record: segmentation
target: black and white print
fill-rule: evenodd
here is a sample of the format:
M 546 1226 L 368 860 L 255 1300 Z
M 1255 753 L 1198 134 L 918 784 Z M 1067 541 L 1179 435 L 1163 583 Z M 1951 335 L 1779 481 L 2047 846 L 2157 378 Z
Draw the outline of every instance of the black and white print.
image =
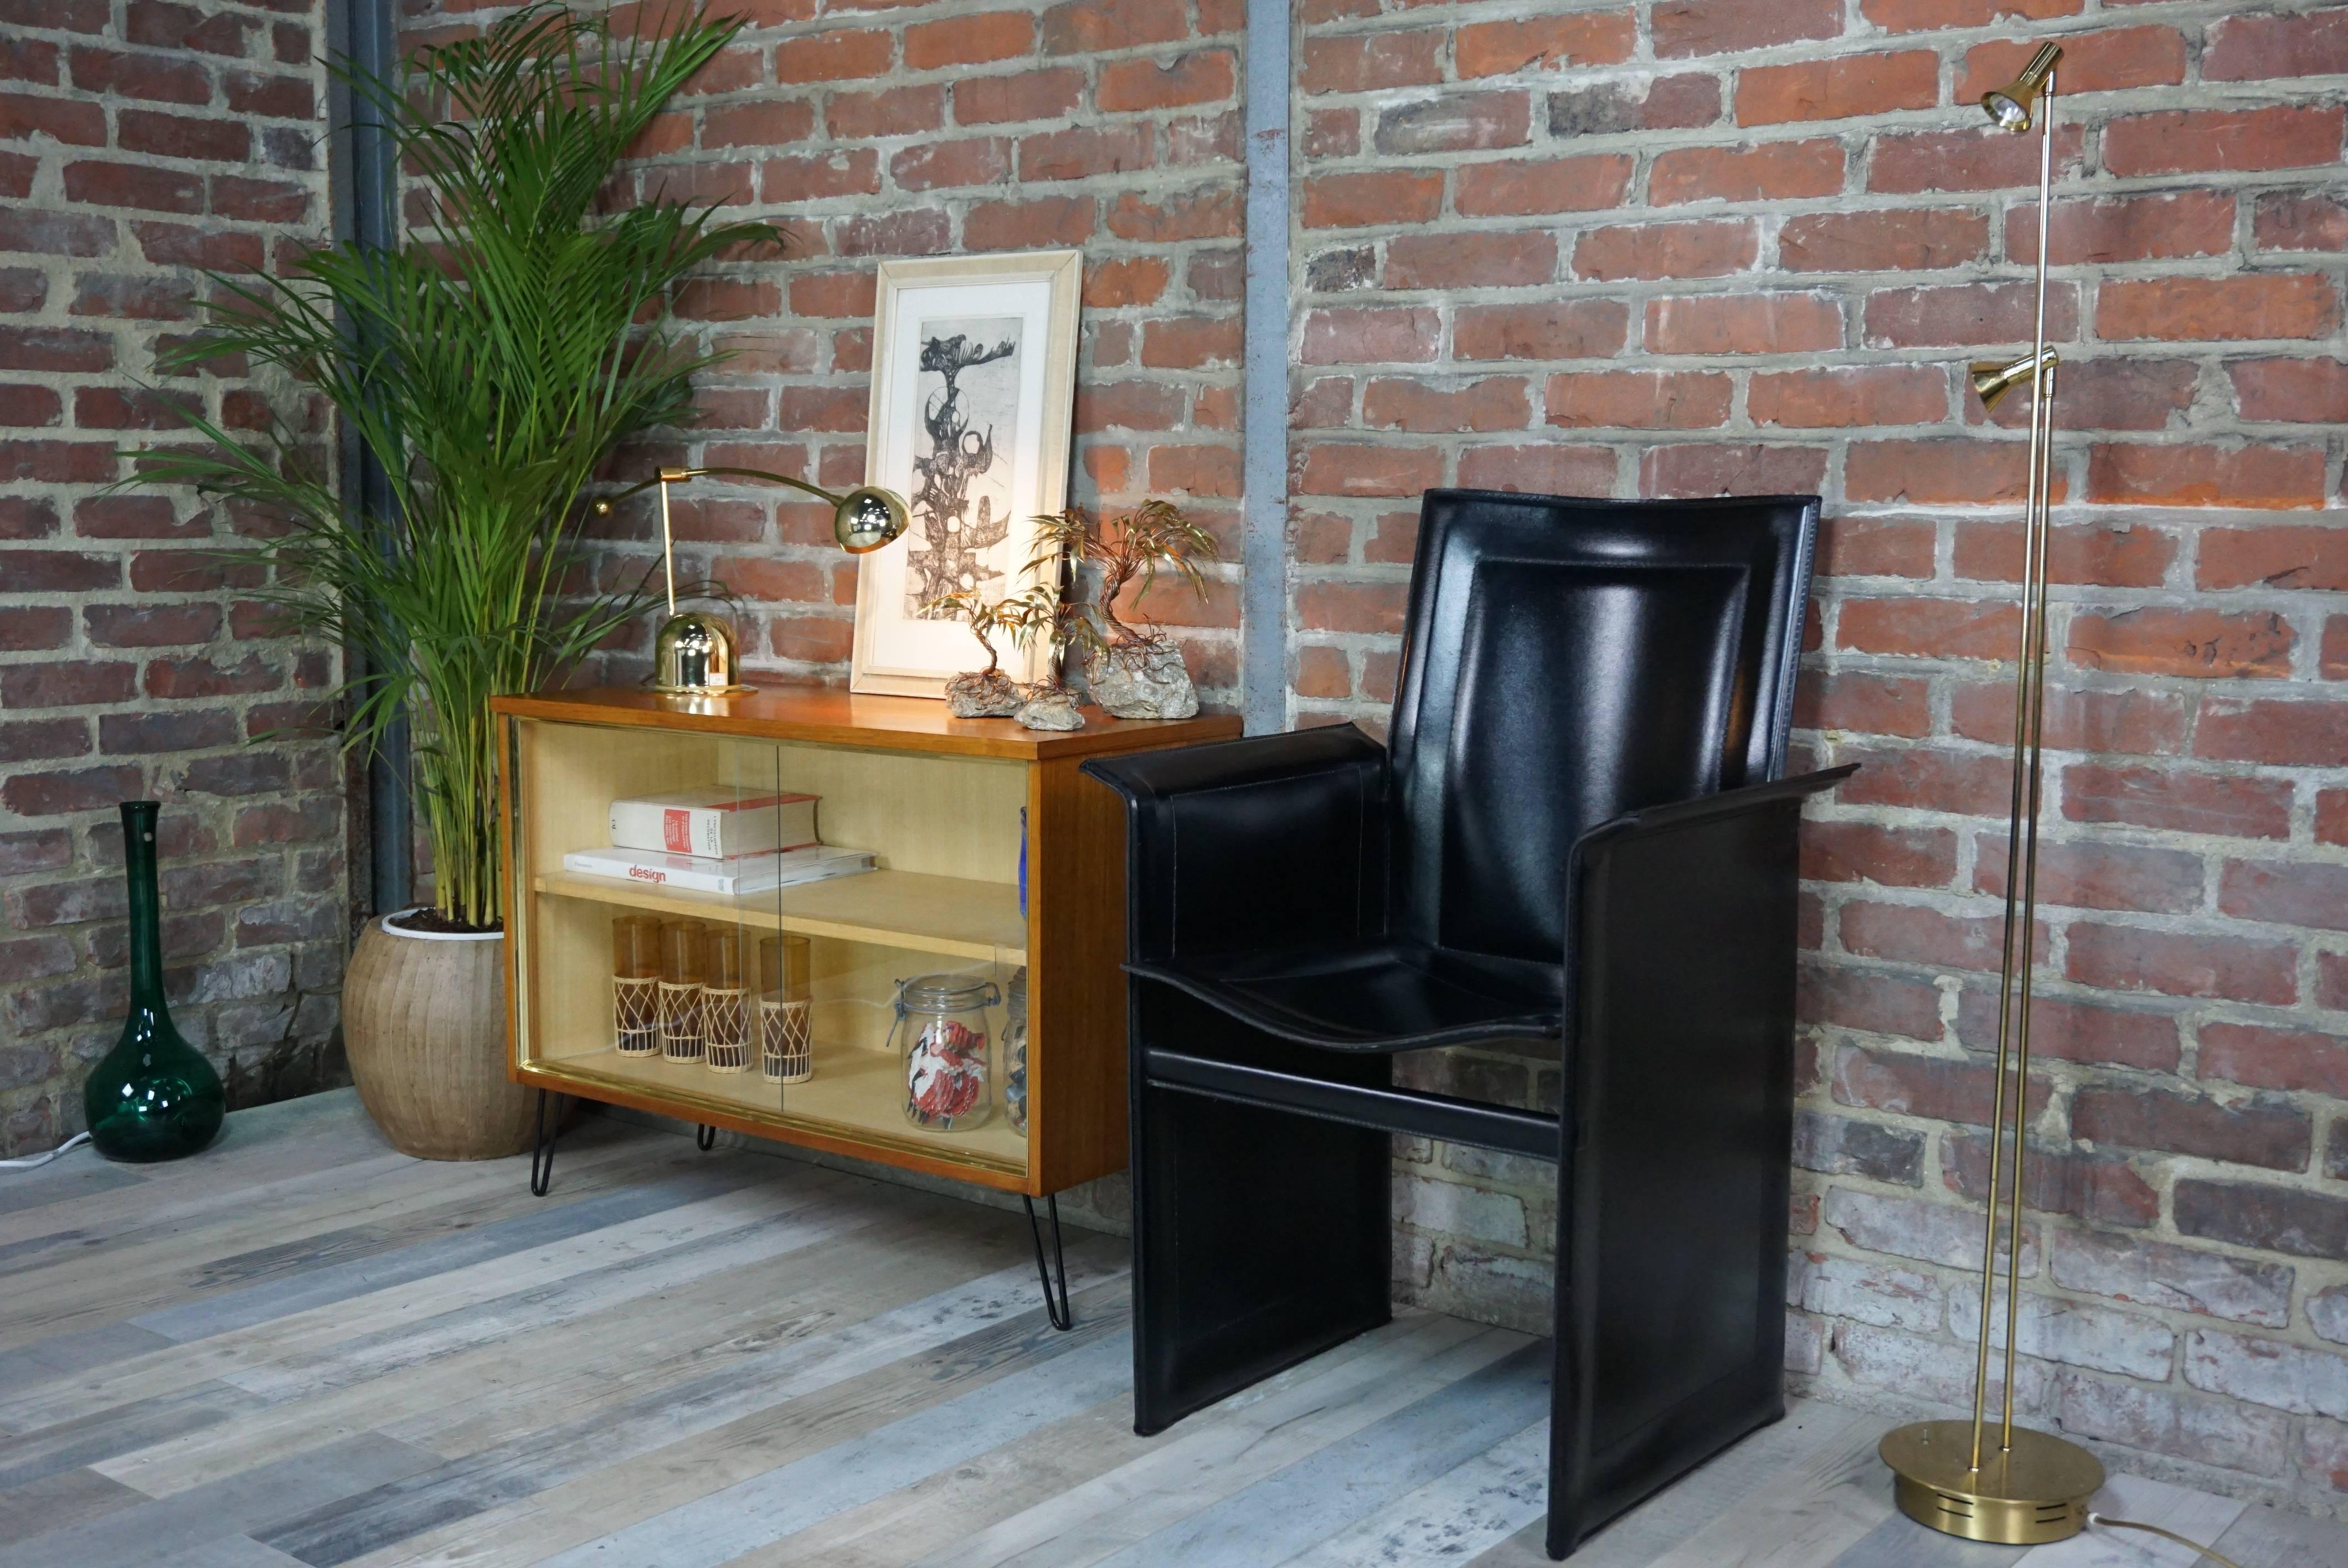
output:
M 917 383 L 921 428 L 915 436 L 904 606 L 907 617 L 935 617 L 926 607 L 948 593 L 974 589 L 987 601 L 1003 598 L 1018 563 L 1006 559 L 1012 520 L 1012 494 L 1025 322 L 1017 316 L 927 320 L 922 323 Z

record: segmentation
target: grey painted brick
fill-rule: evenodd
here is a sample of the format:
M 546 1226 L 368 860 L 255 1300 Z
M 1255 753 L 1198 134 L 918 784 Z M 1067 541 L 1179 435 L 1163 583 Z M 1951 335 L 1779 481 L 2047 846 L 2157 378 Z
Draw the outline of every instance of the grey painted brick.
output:
M 2116 1299 L 2274 1327 L 2287 1327 L 2295 1272 L 2288 1264 L 2259 1262 L 2139 1237 L 2065 1229 L 2054 1234 L 2052 1276 L 2060 1286 Z
M 2212 1329 L 2199 1329 L 2187 1336 L 2184 1370 L 2187 1382 L 2201 1389 L 2300 1414 L 2348 1418 L 2348 1358 L 2275 1340 Z
M 2263 1475 L 2278 1474 L 2288 1461 L 2291 1420 L 2277 1412 L 2239 1403 L 2072 1371 L 2060 1376 L 2055 1389 L 2057 1419 L 2065 1430 L 2230 1470 Z
M 1396 1182 L 1396 1220 L 1423 1230 L 1449 1234 L 1499 1245 L 1522 1247 L 1528 1236 L 1523 1204 L 1516 1196 L 1455 1183 L 1406 1175 Z
M 1825 1195 L 1820 1219 L 1855 1247 L 1979 1272 L 1982 1266 L 1984 1229 L 1982 1211 L 1975 1206 L 1890 1196 L 1836 1186 Z M 2025 1225 L 2020 1266 L 2024 1277 L 2034 1277 L 2039 1268 L 2037 1225 Z M 2002 1273 L 2006 1262 L 2006 1248 L 1999 1247 L 1995 1265 Z
M 1853 1174 L 1913 1186 L 1920 1184 L 1924 1141 L 1922 1134 L 1909 1129 L 1890 1127 L 1849 1117 L 1806 1111 L 1796 1113 L 1793 1163 L 1802 1168 L 1830 1174 Z
M 1936 1279 L 1921 1273 L 1838 1257 L 1797 1254 L 1789 1276 L 1789 1303 L 1817 1315 L 1856 1322 L 1928 1332 L 1938 1327 L 1943 1312 L 1944 1292 Z
M 2014 1307 L 2018 1353 L 2045 1360 L 2130 1376 L 2154 1382 L 2166 1381 L 2171 1370 L 2176 1334 L 2157 1319 L 2136 1313 L 2024 1292 Z M 1972 1345 L 1979 1342 L 1981 1296 L 1977 1283 L 1969 1282 L 1951 1291 L 1948 1327 L 1952 1336 Z M 1993 1351 L 2002 1352 L 2004 1345 L 2005 1296 L 2002 1287 L 1993 1294 L 1990 1340 Z

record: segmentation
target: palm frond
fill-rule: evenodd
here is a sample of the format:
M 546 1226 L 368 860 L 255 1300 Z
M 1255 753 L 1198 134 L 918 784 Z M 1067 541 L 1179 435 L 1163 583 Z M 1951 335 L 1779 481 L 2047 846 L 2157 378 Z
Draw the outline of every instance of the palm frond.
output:
M 283 431 L 254 437 L 190 415 L 202 444 L 139 453 L 136 482 L 187 487 L 267 508 L 286 521 L 283 533 L 245 552 L 269 569 L 257 596 L 302 633 L 341 641 L 360 654 L 366 675 L 342 689 L 347 744 L 376 746 L 403 712 L 414 722 L 419 804 L 434 841 L 443 911 L 479 925 L 500 917 L 495 741 L 487 700 L 552 682 L 651 601 L 649 574 L 618 591 L 578 593 L 583 490 L 615 447 L 646 430 L 691 419 L 693 377 L 716 359 L 675 330 L 665 305 L 680 278 L 726 251 L 782 243 L 773 225 L 718 220 L 714 207 L 655 200 L 615 213 L 600 210 L 619 162 L 677 91 L 743 25 L 693 4 L 674 28 L 616 38 L 605 17 L 542 3 L 503 16 L 479 36 L 423 48 L 395 78 L 334 65 L 427 194 L 431 222 L 395 251 L 345 245 L 312 251 L 282 277 L 220 277 L 207 332 L 165 356 L 167 370 L 237 354 L 322 395 L 390 477 L 391 507 L 381 516 L 344 501 Z

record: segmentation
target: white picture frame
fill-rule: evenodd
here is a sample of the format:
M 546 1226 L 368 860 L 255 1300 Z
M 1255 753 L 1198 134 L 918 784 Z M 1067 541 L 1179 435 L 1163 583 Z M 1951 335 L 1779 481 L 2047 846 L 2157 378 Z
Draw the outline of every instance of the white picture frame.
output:
M 921 617 L 918 606 L 951 588 L 975 588 L 994 598 L 1014 595 L 1028 587 L 1035 516 L 1059 513 L 1066 504 L 1083 252 L 1070 249 L 1000 255 L 883 261 L 879 268 L 865 481 L 904 495 L 914 514 L 903 538 L 860 559 L 850 685 L 854 692 L 942 698 L 949 676 L 983 666 L 985 659 L 964 620 Z M 1050 653 L 1040 641 L 1027 651 L 1001 647 L 1001 666 L 1017 681 L 1039 680 Z M 942 463 L 933 461 L 942 442 L 962 456 Z

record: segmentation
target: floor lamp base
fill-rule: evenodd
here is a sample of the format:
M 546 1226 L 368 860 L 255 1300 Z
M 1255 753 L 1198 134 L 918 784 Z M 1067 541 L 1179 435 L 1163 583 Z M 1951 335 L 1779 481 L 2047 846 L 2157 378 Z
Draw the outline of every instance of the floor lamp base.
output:
M 1889 1432 L 1879 1446 L 1879 1456 L 1897 1476 L 1896 1501 L 1902 1512 L 1928 1527 L 1963 1539 L 2010 1545 L 2039 1544 L 2064 1540 L 2080 1532 L 2087 1522 L 2089 1501 L 2105 1481 L 2105 1469 L 2094 1456 L 2076 1443 L 2016 1426 L 2011 1450 L 1999 1451 L 1995 1429 L 1985 1433 L 1981 1470 L 1971 1471 L 1972 1422 L 1963 1419 L 1911 1423 Z

